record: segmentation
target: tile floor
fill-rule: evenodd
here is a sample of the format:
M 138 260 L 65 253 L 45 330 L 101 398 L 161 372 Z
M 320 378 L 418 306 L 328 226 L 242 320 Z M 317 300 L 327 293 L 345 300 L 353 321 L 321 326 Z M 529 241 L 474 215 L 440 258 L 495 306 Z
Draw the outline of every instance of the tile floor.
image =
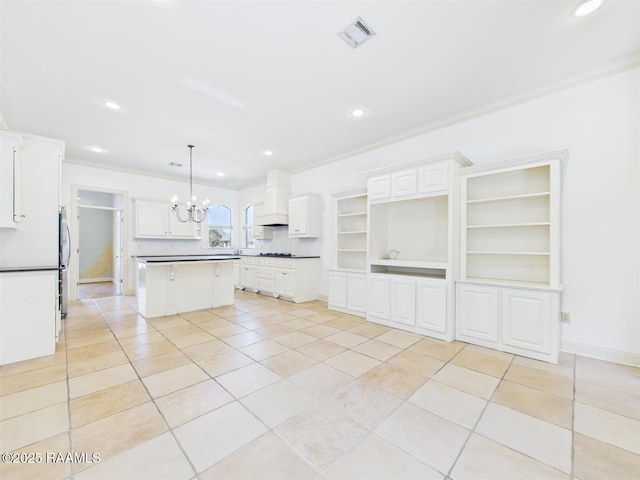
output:
M 556 366 L 458 342 L 448 343 L 368 323 L 363 319 L 330 311 L 319 301 L 299 305 L 238 291 L 235 306 L 147 320 L 135 313 L 135 298 L 123 296 L 71 302 L 63 336 L 56 355 L 0 367 L 0 451 L 26 454 L 21 457 L 36 463 L 0 465 L 2 479 L 226 479 L 350 479 L 562 479 L 589 480 L 638 478 L 640 470 L 640 369 L 564 354 Z M 76 453 L 74 462 L 51 455 Z M 91 454 L 99 454 L 100 463 L 93 463 Z

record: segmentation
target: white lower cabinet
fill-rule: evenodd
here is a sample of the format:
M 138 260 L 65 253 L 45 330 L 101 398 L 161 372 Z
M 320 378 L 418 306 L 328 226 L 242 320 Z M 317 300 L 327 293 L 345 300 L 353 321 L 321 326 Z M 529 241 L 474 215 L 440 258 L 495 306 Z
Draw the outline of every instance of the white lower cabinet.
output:
M 449 341 L 453 340 L 454 335 L 452 311 L 448 306 L 448 289 L 447 282 L 443 279 L 397 275 L 377 274 L 369 274 L 368 279 L 368 304 L 367 317 L 369 321 Z
M 364 317 L 366 317 L 367 303 L 367 278 L 365 273 L 356 273 L 329 270 L 329 298 L 328 305 L 329 309 Z
M 559 292 L 535 290 L 519 288 L 458 283 L 456 301 L 456 339 L 540 360 L 557 363 L 559 347 Z
M 240 262 L 240 282 L 243 289 L 287 299 L 299 303 L 318 299 L 319 267 L 319 258 L 271 258 L 244 256 Z
M 16 272 L 0 274 L 0 365 L 6 364 L 54 354 L 60 326 L 58 303 L 58 270 L 49 271 Z

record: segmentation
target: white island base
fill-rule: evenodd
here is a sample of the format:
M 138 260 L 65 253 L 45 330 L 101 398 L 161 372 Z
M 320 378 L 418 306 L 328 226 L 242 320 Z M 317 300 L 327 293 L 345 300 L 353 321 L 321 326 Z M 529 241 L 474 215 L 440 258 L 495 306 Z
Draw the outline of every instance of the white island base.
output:
M 137 257 L 137 296 L 139 313 L 146 318 L 158 317 L 228 305 L 232 305 L 234 301 L 234 261 L 238 257 L 224 257 L 220 260 L 215 259 L 199 260 L 182 260 L 176 256 L 175 260 L 157 259 L 150 257 Z

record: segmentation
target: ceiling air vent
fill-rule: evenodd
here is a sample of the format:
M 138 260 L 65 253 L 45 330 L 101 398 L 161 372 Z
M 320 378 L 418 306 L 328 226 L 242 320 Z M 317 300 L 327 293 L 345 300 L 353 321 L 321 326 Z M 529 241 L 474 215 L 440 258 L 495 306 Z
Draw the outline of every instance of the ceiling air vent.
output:
M 181 167 L 184 165 L 181 163 L 173 162 L 169 162 L 168 165 L 174 167 Z
M 338 32 L 338 36 L 340 37 L 354 49 L 376 34 L 364 21 L 361 17 L 359 17 L 342 30 L 343 31 Z

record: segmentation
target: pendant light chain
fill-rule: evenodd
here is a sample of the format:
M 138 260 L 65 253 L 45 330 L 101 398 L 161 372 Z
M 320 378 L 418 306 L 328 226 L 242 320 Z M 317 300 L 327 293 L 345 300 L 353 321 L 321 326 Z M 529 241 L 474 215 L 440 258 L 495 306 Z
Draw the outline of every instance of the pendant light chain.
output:
M 189 160 L 190 164 L 189 169 L 189 186 L 190 184 L 189 193 L 190 197 L 186 205 L 187 218 L 183 218 L 180 213 L 180 208 L 177 202 L 177 197 L 174 196 L 172 204 L 172 209 L 175 213 L 178 220 L 183 223 L 191 222 L 202 223 L 207 217 L 209 201 L 205 200 L 202 205 L 195 205 L 195 198 L 193 194 L 192 156 L 192 151 L 195 145 L 187 145 L 189 149 Z

